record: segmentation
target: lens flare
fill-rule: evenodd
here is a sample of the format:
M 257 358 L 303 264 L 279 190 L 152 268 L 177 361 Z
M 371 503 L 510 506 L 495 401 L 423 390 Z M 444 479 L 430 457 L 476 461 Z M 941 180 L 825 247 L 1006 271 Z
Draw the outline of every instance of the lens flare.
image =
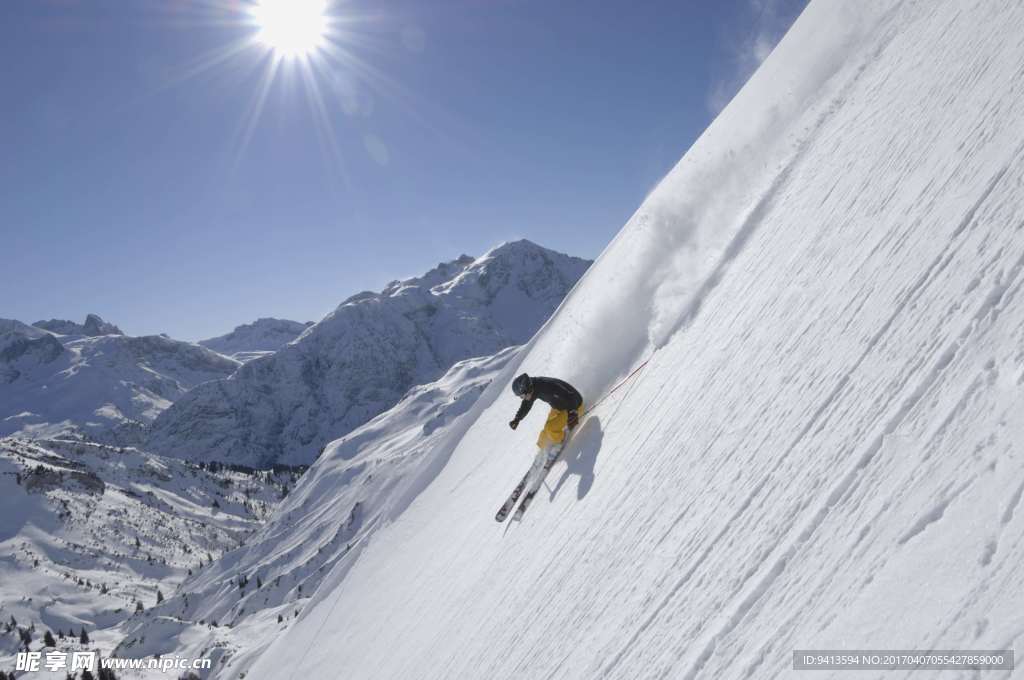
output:
M 325 44 L 328 25 L 325 0 L 260 0 L 251 10 L 253 18 L 259 29 L 256 39 L 279 55 L 285 57 L 307 57 L 322 48 Z

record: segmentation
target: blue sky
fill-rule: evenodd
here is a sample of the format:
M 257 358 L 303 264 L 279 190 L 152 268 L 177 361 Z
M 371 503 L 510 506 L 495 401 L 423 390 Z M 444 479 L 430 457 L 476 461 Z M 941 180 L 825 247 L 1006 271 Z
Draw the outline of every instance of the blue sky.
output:
M 457 0 L 348 0 L 330 5 L 333 40 L 347 56 L 316 68 L 321 116 L 299 66 L 283 65 L 256 111 L 269 59 L 264 49 L 245 46 L 254 33 L 243 0 L 6 0 L 0 7 L 0 82 L 5 99 L 0 111 L 0 207 L 4 267 L 0 268 L 0 317 L 30 321 L 53 317 L 79 320 L 94 311 L 131 334 L 166 333 L 189 341 L 216 335 L 263 315 L 316 321 L 350 294 L 419 273 L 463 253 L 478 255 L 502 241 L 526 238 L 559 251 L 596 257 L 660 178 L 674 165 L 804 6 L 804 0 L 644 1 Z

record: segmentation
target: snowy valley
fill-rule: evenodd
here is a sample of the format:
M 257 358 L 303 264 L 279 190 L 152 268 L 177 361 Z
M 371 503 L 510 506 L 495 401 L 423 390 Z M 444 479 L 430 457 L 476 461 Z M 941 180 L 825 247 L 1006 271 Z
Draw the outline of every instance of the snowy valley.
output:
M 208 568 L 225 552 L 239 546 L 256 530 L 299 478 L 303 469 L 263 471 L 200 465 L 144 453 L 132 448 L 116 447 L 71 439 L 31 440 L 7 437 L 0 442 L 0 624 L 15 622 L 12 630 L 0 631 L 0 668 L 12 667 L 19 635 L 31 634 L 33 650 L 41 647 L 45 632 L 68 635 L 68 650 L 84 629 L 90 640 L 89 648 L 108 654 L 125 636 L 121 626 L 149 615 L 147 610 L 172 596 L 185 579 Z

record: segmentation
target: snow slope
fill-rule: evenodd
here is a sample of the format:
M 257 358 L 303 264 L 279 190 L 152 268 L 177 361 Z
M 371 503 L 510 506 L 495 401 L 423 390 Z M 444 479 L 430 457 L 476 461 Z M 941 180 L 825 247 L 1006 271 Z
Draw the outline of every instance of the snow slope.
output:
M 195 343 L 217 352 L 243 362 L 269 355 L 296 339 L 312 322 L 303 323 L 287 320 L 271 318 L 261 318 L 252 323 L 238 326 L 230 333 Z
M 445 464 L 451 442 L 461 437 L 474 403 L 492 381 L 514 359 L 519 349 L 513 346 L 493 356 L 458 362 L 438 381 L 413 388 L 396 406 L 326 447 L 324 453 L 277 508 L 267 523 L 241 546 L 184 582 L 178 594 L 153 610 L 154 618 L 139 618 L 126 628 L 126 636 L 117 649 L 124 654 L 137 653 L 142 640 L 159 641 L 160 648 L 144 647 L 148 653 L 172 650 L 183 656 L 195 655 L 216 644 L 223 659 L 235 663 L 252 658 L 287 627 L 335 565 L 352 556 L 383 526 L 399 514 Z M 255 587 L 239 589 L 239 579 L 245 579 Z M 222 628 L 212 630 L 204 623 L 217 620 Z
M 13 321 L 6 321 L 0 328 L 0 437 L 15 434 L 47 438 L 68 432 L 80 432 L 100 440 L 115 440 L 119 443 L 135 443 L 140 437 L 141 429 L 189 389 L 200 383 L 230 375 L 240 366 L 239 362 L 202 347 L 161 336 L 132 337 L 116 334 L 93 336 L 60 336 Z
M 492 354 L 530 339 L 588 267 L 590 262 L 547 250 L 525 240 L 501 245 L 478 259 L 465 256 L 441 265 L 421 277 L 392 282 L 381 293 L 362 293 L 346 300 L 336 310 L 305 331 L 299 339 L 266 358 L 248 362 L 232 377 L 196 387 L 154 421 L 146 447 L 157 452 L 199 460 L 226 460 L 260 467 L 275 462 L 312 463 L 325 444 L 347 433 L 395 405 L 410 387 L 436 380 L 457 361 Z
M 445 468 L 399 517 L 334 567 L 293 624 L 255 661 L 226 665 L 218 677 L 246 678 L 760 678 L 790 676 L 796 648 L 1012 648 L 1024 634 L 1024 483 L 1024 254 L 1024 6 L 1009 0 L 852 3 L 814 0 L 754 77 L 646 201 L 545 327 L 475 403 L 465 435 L 447 444 Z M 506 425 L 516 405 L 506 386 L 517 370 L 562 376 L 580 385 L 591 403 L 650 356 L 645 368 L 591 412 L 522 524 L 499 526 L 492 514 L 529 462 L 539 414 L 512 433 Z M 853 677 L 846 672 L 818 672 L 815 677 Z

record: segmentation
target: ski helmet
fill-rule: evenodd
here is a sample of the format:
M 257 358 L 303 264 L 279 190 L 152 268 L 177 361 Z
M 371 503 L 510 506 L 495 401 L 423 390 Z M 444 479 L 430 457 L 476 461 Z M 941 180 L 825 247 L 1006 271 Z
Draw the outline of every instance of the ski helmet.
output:
M 515 379 L 512 385 L 512 390 L 516 396 L 522 397 L 529 393 L 532 389 L 532 380 L 525 372 L 517 377 Z

